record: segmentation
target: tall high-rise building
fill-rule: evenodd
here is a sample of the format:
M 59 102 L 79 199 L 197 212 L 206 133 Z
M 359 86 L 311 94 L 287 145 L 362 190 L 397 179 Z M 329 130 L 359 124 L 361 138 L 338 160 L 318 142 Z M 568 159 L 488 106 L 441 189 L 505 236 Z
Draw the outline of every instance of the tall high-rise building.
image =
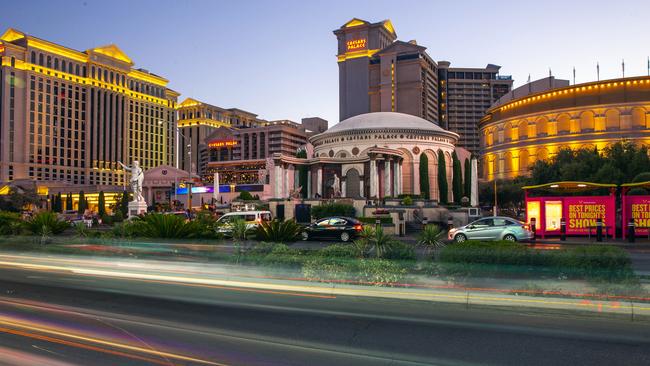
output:
M 62 181 L 74 184 L 123 185 L 125 181 L 124 171 L 117 162 L 129 164 L 138 159 L 143 168 L 147 169 L 163 164 L 172 164 L 174 160 L 175 105 L 179 94 L 167 87 L 168 80 L 143 69 L 136 69 L 132 60 L 115 45 L 94 48 L 82 52 L 25 34 L 10 28 L 0 38 L 0 55 L 2 59 L 0 89 L 0 180 L 28 179 Z
M 339 116 L 341 120 L 357 115 L 372 112 L 392 111 L 415 115 L 461 135 L 458 146 L 479 154 L 478 122 L 492 103 L 511 90 L 512 80 L 510 76 L 499 76 L 499 66 L 489 64 L 486 68 L 451 68 L 448 61 L 435 62 L 426 52 L 426 48 L 413 41 L 405 42 L 398 40 L 394 27 L 389 20 L 373 23 L 355 18 L 334 31 L 338 42 L 339 88 Z
M 440 125 L 444 128 L 459 134 L 460 138 L 457 145 L 466 149 L 478 155 L 479 151 L 479 122 L 491 105 L 511 90 L 513 82 L 512 77 L 499 75 L 500 66 L 489 64 L 484 68 L 452 68 L 449 61 L 438 61 L 438 75 L 440 86 L 439 101 L 440 111 Z
M 196 100 L 192 98 L 188 98 L 178 105 L 178 146 L 177 166 L 186 171 L 190 170 L 198 175 L 203 175 L 208 152 L 208 147 L 205 139 L 220 127 L 251 128 L 267 125 L 268 121 L 258 118 L 256 114 L 235 108 L 226 109 Z
M 437 86 L 437 65 L 425 51 L 425 47 L 417 45 L 415 41 L 406 42 L 398 41 L 392 23 L 388 20 L 376 23 L 372 23 L 355 18 L 334 31 L 338 41 L 339 85 L 339 95 L 340 121 L 362 113 L 385 111 L 400 112 L 418 116 L 435 123 L 438 119 Z

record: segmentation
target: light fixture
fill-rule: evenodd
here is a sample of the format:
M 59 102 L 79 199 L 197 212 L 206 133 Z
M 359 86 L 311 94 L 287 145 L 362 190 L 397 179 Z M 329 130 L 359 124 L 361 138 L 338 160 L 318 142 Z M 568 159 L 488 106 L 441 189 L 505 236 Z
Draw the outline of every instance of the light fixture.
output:
M 559 188 L 559 185 L 558 184 L 554 184 L 549 187 L 553 188 Z
M 578 187 L 586 187 L 586 184 L 578 184 Z

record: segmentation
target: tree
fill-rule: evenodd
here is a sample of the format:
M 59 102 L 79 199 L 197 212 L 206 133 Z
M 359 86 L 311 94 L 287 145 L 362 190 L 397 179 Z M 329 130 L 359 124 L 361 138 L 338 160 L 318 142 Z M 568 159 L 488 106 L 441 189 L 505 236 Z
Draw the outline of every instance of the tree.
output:
M 440 200 L 438 201 L 442 204 L 448 204 L 448 185 L 446 171 L 446 164 L 444 154 L 442 150 L 438 150 L 438 180 Z
M 35 205 L 39 203 L 40 199 L 35 189 L 18 189 L 11 187 L 8 195 L 0 196 L 0 210 L 4 211 L 19 212 L 31 205 Z
M 466 158 L 464 164 L 464 184 L 463 195 L 471 199 L 472 182 L 471 179 L 471 164 L 470 159 Z
M 103 217 L 106 213 L 105 203 L 105 199 L 104 192 L 102 191 L 99 192 L 98 201 L 98 213 L 100 217 Z
M 87 203 L 85 199 L 85 195 L 83 190 L 79 192 L 78 209 L 78 211 L 77 209 L 78 214 L 83 215 L 87 207 Z
M 428 163 L 428 159 L 427 154 L 423 153 L 420 155 L 419 174 L 421 196 L 425 199 L 430 199 L 430 187 L 429 178 Z
M 59 213 L 62 212 L 63 206 L 62 201 L 62 197 L 60 192 L 55 195 L 52 207 L 52 211 Z
M 463 185 L 462 182 L 462 173 L 460 160 L 459 160 L 455 151 L 452 154 L 453 169 L 452 173 L 452 184 L 453 200 L 455 204 L 460 204 L 462 196 Z
M 127 217 L 128 213 L 129 193 L 125 190 L 124 190 L 121 197 L 119 205 L 119 210 L 122 215 L 122 217 Z
M 66 211 L 71 211 L 73 210 L 72 195 L 71 193 L 68 193 L 66 197 Z
M 299 184 L 301 187 L 301 195 L 303 198 L 307 198 L 308 190 L 308 165 L 300 165 L 298 168 L 298 174 Z M 306 159 L 307 157 L 307 153 L 305 149 L 300 149 L 297 153 L 297 158 L 301 158 Z

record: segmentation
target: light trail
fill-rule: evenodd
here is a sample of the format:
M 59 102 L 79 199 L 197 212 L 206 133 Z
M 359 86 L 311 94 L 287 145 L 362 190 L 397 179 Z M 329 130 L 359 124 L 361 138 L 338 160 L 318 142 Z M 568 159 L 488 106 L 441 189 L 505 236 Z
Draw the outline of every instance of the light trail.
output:
M 84 269 L 80 264 L 87 265 L 86 261 L 64 260 L 76 266 L 70 266 L 0 261 L 0 266 L 41 271 L 51 271 L 67 274 L 72 273 L 85 276 L 109 278 L 170 285 L 179 285 L 268 294 L 333 299 L 338 295 L 406 299 L 426 300 L 430 301 L 443 300 L 460 303 L 467 302 L 471 299 L 474 303 L 485 302 L 519 305 L 551 306 L 578 309 L 589 309 L 596 308 L 600 313 L 604 310 L 620 313 L 629 310 L 638 314 L 650 311 L 648 304 L 640 303 L 603 302 L 595 303 L 583 298 L 629 301 L 648 301 L 650 298 L 627 296 L 617 296 L 599 297 L 593 294 L 583 294 L 526 290 L 516 290 L 492 288 L 474 288 L 455 285 L 444 285 L 438 286 L 411 284 L 394 284 L 396 288 L 403 288 L 404 290 L 397 291 L 386 288 L 353 288 L 317 286 L 310 286 L 303 284 L 311 279 L 303 278 L 290 278 L 258 276 L 267 279 L 275 279 L 302 283 L 274 283 L 187 276 L 187 272 L 180 271 L 184 276 L 172 275 L 173 271 L 168 274 L 155 274 L 129 271 L 125 271 L 123 267 L 118 270 L 100 269 L 96 262 Z M 545 299 L 541 298 L 522 298 L 516 293 L 539 294 L 573 295 L 568 298 Z M 469 295 L 469 291 L 490 292 L 503 295 L 502 297 Z M 384 283 L 361 283 L 357 281 L 338 281 L 338 283 L 353 284 L 387 285 Z M 464 291 L 460 293 L 449 293 L 438 291 L 408 291 L 407 289 Z M 35 258 L 14 256 L 14 259 L 30 260 Z M 104 263 L 101 267 L 110 268 L 111 263 Z M 139 269 L 149 269 L 146 262 Z M 257 277 L 243 275 L 241 277 Z M 193 274 L 197 272 L 188 271 Z
M 4 326 L 0 326 L 0 332 L 22 336 L 89 350 L 158 364 L 167 366 L 174 365 L 169 362 L 127 352 L 135 352 L 146 355 L 155 356 L 200 364 L 216 366 L 229 366 L 225 364 L 214 362 L 168 352 L 161 351 L 105 340 L 99 338 L 79 335 L 62 330 L 58 330 L 31 324 L 11 321 L 3 319 L 0 322 Z M 119 349 L 122 351 L 117 351 L 106 347 Z M 99 347 L 94 345 L 105 346 Z M 91 344 L 81 343 L 86 342 Z

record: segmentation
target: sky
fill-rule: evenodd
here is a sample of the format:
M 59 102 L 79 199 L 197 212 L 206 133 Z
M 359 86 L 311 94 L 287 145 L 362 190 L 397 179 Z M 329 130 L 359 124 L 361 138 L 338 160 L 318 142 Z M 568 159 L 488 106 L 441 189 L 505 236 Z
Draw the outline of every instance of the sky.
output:
M 288 119 L 300 122 L 300 118 L 317 116 L 328 119 L 330 126 L 338 122 L 338 69 L 336 59 L 336 39 L 332 32 L 354 17 L 374 22 L 390 18 L 400 39 L 406 41 L 414 39 L 423 46 L 434 60 L 448 60 L 454 67 L 483 67 L 489 63 L 501 65 L 501 75 L 513 75 L 515 86 L 523 85 L 530 75 L 532 80 L 548 76 L 550 69 L 555 77 L 572 80 L 575 66 L 577 83 L 596 80 L 596 63 L 600 64 L 600 79 L 620 77 L 624 58 L 626 76 L 646 75 L 650 48 L 648 21 L 650 1 L 646 0 L 504 1 L 329 0 L 275 1 L 132 0 L 128 1 L 65 0 L 35 1 L 9 1 L 0 6 L 0 28 L 16 28 L 28 34 L 79 50 L 84 50 L 112 43 L 117 45 L 140 67 L 169 79 L 169 87 L 181 93 L 180 101 L 190 97 L 225 108 L 240 108 L 254 113 L 267 120 Z

